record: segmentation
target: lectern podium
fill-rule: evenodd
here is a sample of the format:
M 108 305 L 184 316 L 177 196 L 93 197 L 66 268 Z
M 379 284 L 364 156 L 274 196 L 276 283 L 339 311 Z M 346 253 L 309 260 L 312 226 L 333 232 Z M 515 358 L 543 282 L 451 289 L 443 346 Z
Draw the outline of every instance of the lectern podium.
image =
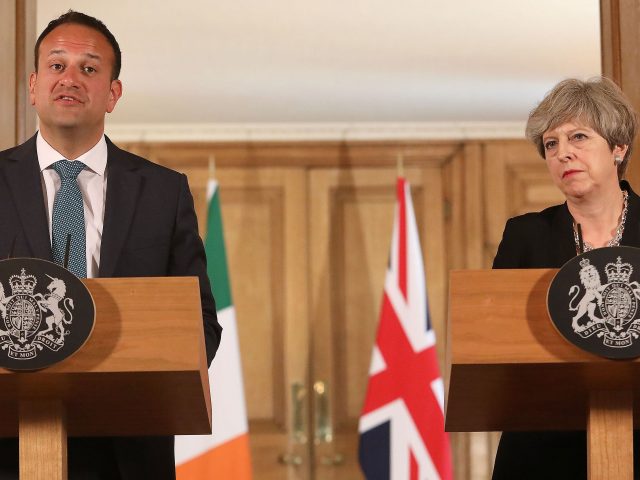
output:
M 116 278 L 83 280 L 95 300 L 96 320 L 93 333 L 85 345 L 71 357 L 56 365 L 38 372 L 18 373 L 0 369 L 0 435 L 20 437 L 20 479 L 67 479 L 66 436 L 104 436 L 202 434 L 211 432 L 211 409 L 198 279 L 194 277 L 170 277 L 166 278 Z
M 583 351 L 566 341 L 555 329 L 548 317 L 546 303 L 547 290 L 557 270 L 546 269 L 498 270 L 455 271 L 451 273 L 447 357 L 445 430 L 453 431 L 587 430 L 588 470 L 590 479 L 633 479 L 633 411 L 638 408 L 640 369 L 639 361 L 617 361 L 601 358 Z

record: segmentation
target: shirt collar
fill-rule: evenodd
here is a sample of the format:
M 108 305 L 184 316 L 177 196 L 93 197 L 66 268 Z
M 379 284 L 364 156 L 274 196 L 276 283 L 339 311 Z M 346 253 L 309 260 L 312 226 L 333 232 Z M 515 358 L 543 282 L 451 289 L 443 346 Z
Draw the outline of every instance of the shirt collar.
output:
M 105 137 L 103 134 L 97 143 L 91 149 L 74 160 L 78 160 L 84 163 L 90 169 L 99 175 L 104 175 L 107 162 L 108 151 Z M 41 172 L 50 167 L 55 162 L 65 158 L 65 157 L 55 150 L 42 136 L 39 131 L 36 140 L 36 146 L 39 165 Z

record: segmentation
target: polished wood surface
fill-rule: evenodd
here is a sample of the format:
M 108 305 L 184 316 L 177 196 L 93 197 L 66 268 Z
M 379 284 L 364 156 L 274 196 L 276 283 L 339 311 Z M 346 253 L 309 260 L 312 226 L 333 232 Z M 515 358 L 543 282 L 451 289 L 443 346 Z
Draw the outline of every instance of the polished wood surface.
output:
M 625 391 L 595 391 L 590 393 L 588 422 L 587 427 L 588 475 L 589 480 L 633 480 L 633 397 L 630 390 Z
M 67 426 L 69 436 L 187 434 L 206 433 L 211 431 L 209 390 L 198 282 L 196 277 L 83 279 L 93 296 L 97 312 L 94 330 L 85 346 L 69 358 L 49 368 L 34 372 L 12 372 L 0 368 L 0 435 L 15 437 L 18 433 L 18 400 L 60 400 L 68 413 Z
M 446 428 L 451 431 L 528 430 L 568 430 L 586 428 L 589 408 L 589 391 L 633 388 L 639 394 L 640 363 L 636 361 L 615 361 L 597 357 L 581 350 L 567 341 L 556 331 L 548 317 L 546 307 L 546 291 L 556 271 L 549 269 L 451 271 L 446 420 Z
M 470 242 L 466 237 L 476 236 L 474 242 L 481 242 L 481 262 L 462 264 L 453 264 L 451 268 L 491 268 L 507 219 L 523 213 L 542 210 L 548 206 L 564 202 L 564 197 L 549 178 L 546 164 L 529 141 L 497 140 L 486 142 L 480 142 L 482 149 L 479 161 L 482 171 L 466 181 L 465 185 L 477 185 L 481 192 L 481 198 L 475 201 L 478 205 L 481 228 L 475 230 L 464 236 L 466 242 Z M 500 436 L 500 432 L 475 432 L 468 434 L 471 438 L 469 442 L 470 463 L 460 462 L 463 467 L 469 465 L 469 469 L 462 478 L 473 480 L 489 480 L 492 474 L 493 462 Z M 464 204 L 475 203 L 470 197 Z
M 20 480 L 66 480 L 68 472 L 67 461 L 67 435 L 66 412 L 61 402 L 56 400 L 41 400 L 39 401 L 25 401 L 20 404 L 19 413 L 20 420 L 19 439 L 19 470 Z
M 0 50 L 0 63 L 3 67 L 0 70 L 0 151 L 15 145 L 16 124 L 15 117 L 15 110 L 17 94 L 15 89 L 16 75 L 16 1 L 4 1 L 0 3 L 0 45 L 4 46 Z
M 636 0 L 600 0 L 600 20 L 601 42 L 602 74 L 614 80 L 621 88 L 634 107 L 636 111 L 640 111 L 640 85 L 637 81 L 637 73 L 640 68 L 640 57 L 638 53 L 638 45 L 640 45 L 640 3 Z M 637 156 L 637 153 L 632 156 L 626 175 L 631 184 L 636 186 L 640 185 L 640 162 L 632 159 Z M 640 136 L 636 136 L 633 147 L 636 153 L 640 147 Z
M 15 93 L 15 140 L 16 144 L 22 143 L 32 136 L 37 131 L 37 122 L 35 109 L 31 105 L 29 97 L 29 74 L 34 71 L 34 41 L 37 37 L 36 20 L 37 0 L 16 0 L 16 33 L 15 40 L 16 44 Z
M 36 25 L 36 0 L 5 0 L 0 2 L 0 62 L 0 125 L 0 150 L 10 148 L 30 137 L 36 131 L 35 110 L 29 106 L 28 96 L 28 74 L 33 71 L 33 44 L 36 37 L 35 29 Z

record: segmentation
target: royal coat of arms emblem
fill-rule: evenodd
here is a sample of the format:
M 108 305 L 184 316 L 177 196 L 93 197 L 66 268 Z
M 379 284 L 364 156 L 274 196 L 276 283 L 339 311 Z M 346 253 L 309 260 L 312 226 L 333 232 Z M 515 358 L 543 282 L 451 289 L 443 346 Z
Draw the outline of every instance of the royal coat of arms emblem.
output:
M 578 300 L 580 289 L 576 284 L 571 287 L 569 293 L 571 297 L 569 304 L 569 310 L 575 313 L 572 319 L 572 327 L 575 333 L 585 338 L 595 334 L 603 339 L 604 345 L 616 348 L 624 348 L 640 337 L 640 319 L 635 319 L 640 295 L 640 285 L 637 281 L 629 282 L 633 268 L 630 263 L 623 263 L 619 255 L 615 263 L 608 263 L 605 267 L 607 283 L 602 285 L 598 270 L 585 258 L 580 261 L 581 270 L 579 274 L 582 285 L 585 291 L 582 297 Z M 581 320 L 587 317 L 587 323 L 581 325 Z
M 68 271 L 50 262 L 34 259 L 13 259 L 0 262 L 0 366 L 15 369 L 30 369 L 41 368 L 67 357 L 86 341 L 93 327 L 95 313 L 91 296 L 79 280 Z M 80 308 L 78 313 L 76 297 L 80 296 Z M 73 283 L 74 294 L 70 293 L 69 282 Z M 15 272 L 7 277 L 2 272 Z M 75 319 L 79 313 L 80 320 Z
M 57 351 L 64 346 L 65 337 L 68 333 L 64 326 L 72 324 L 73 312 L 73 299 L 65 297 L 66 291 L 65 283 L 60 279 L 49 276 L 50 282 L 45 293 L 34 293 L 37 282 L 35 276 L 27 274 L 23 267 L 20 274 L 11 276 L 9 282 L 11 289 L 11 295 L 6 297 L 3 286 L 0 281 L 0 313 L 6 330 L 0 332 L 0 348 L 7 349 L 9 357 L 16 359 L 26 359 L 36 357 L 38 349 L 48 348 L 53 351 Z M 43 317 L 46 328 L 41 329 Z
M 548 306 L 552 321 L 558 330 L 571 342 L 593 353 L 612 358 L 632 358 L 640 355 L 640 318 L 636 318 L 640 296 L 640 283 L 632 278 L 637 269 L 640 268 L 640 249 L 628 247 L 610 247 L 590 251 L 573 259 L 563 266 L 551 284 L 548 294 Z

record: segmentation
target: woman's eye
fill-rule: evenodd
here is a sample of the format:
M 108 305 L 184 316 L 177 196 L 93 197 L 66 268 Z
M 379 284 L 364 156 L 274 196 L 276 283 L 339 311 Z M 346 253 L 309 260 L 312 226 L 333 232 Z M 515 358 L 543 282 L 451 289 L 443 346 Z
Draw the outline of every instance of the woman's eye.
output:
M 548 150 L 555 147 L 556 143 L 556 141 L 554 140 L 550 140 L 546 142 L 545 141 L 544 146 L 545 150 Z
M 578 140 L 582 140 L 587 138 L 587 136 L 583 133 L 577 133 L 573 135 L 573 139 Z

